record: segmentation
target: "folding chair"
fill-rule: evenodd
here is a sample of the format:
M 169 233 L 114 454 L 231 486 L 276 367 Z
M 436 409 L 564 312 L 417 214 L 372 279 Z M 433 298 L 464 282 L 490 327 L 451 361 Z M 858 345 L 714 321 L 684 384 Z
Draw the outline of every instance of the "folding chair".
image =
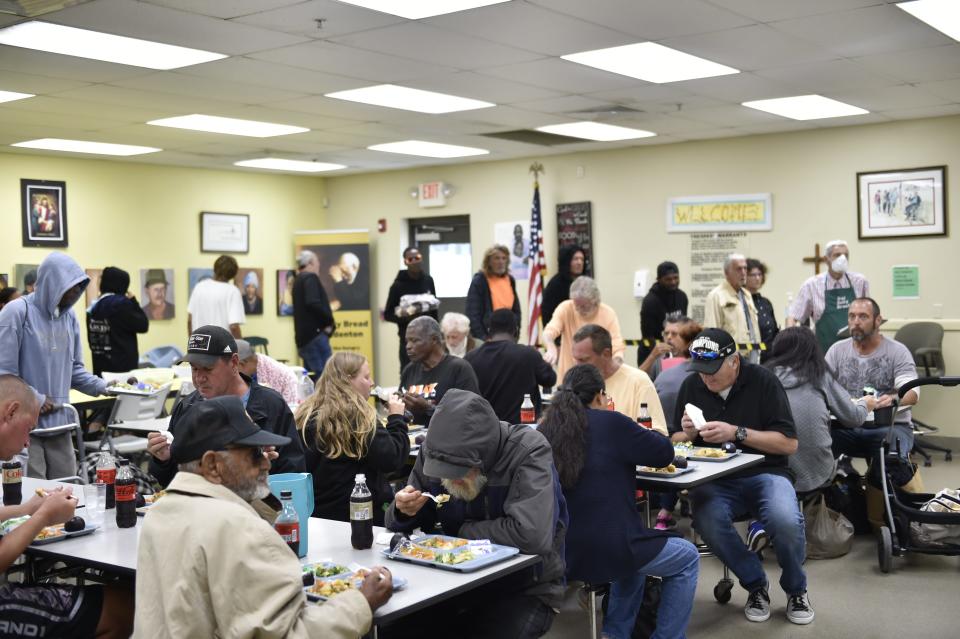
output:
M 155 391 L 145 395 L 137 394 L 118 393 L 102 436 L 99 442 L 92 441 L 85 444 L 87 450 L 95 451 L 106 448 L 115 456 L 119 454 L 128 456 L 144 452 L 147 447 L 147 439 L 134 435 L 113 436 L 112 431 L 123 427 L 115 428 L 120 424 L 159 417 L 163 411 L 165 401 L 169 392 L 170 384 L 165 384 Z

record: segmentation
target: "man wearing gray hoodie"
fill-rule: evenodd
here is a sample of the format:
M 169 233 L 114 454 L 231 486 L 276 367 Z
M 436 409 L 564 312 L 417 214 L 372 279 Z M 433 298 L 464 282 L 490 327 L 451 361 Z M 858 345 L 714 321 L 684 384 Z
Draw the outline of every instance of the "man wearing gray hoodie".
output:
M 45 435 L 44 430 L 71 422 L 69 416 L 57 407 L 69 401 L 69 391 L 73 388 L 92 396 L 103 395 L 106 389 L 106 382 L 87 371 L 84 366 L 79 324 L 72 307 L 80 298 L 89 283 L 89 278 L 77 262 L 63 253 L 51 252 L 39 266 L 35 291 L 7 305 L 0 312 L 0 374 L 18 375 L 31 386 L 41 406 L 39 424 L 29 437 L 27 476 L 41 478 L 58 478 L 76 474 L 76 455 L 70 434 Z

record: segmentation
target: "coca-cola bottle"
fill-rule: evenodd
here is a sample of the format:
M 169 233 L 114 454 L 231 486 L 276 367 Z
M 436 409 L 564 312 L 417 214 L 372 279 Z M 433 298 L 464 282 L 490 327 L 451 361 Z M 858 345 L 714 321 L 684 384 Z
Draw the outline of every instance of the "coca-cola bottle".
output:
M 282 509 L 274 525 L 276 530 L 295 555 L 299 556 L 300 534 L 300 522 L 298 514 L 293 505 L 291 490 L 281 490 L 281 495 Z
M 22 500 L 22 465 L 19 459 L 2 463 L 3 506 L 19 505 Z
M 136 499 L 137 493 L 136 484 L 132 470 L 129 465 L 129 460 L 120 459 L 119 468 L 116 472 L 115 488 L 116 520 L 117 528 L 126 528 L 135 526 L 137 518 L 136 507 Z
M 649 413 L 648 407 L 648 403 L 641 403 L 639 414 L 637 418 L 637 423 L 641 426 L 647 429 L 652 429 L 653 427 L 652 419 Z
M 350 499 L 351 543 L 353 548 L 359 550 L 369 549 L 373 543 L 373 510 L 372 495 L 365 482 L 365 474 L 356 474 L 355 479 L 355 485 L 351 494 Z
M 534 424 L 536 421 L 536 414 L 534 405 L 530 394 L 525 394 L 520 409 L 520 422 L 524 424 Z
M 108 451 L 101 451 L 98 460 L 96 468 L 96 483 L 101 483 L 106 484 L 106 494 L 105 509 L 111 509 L 115 507 L 115 493 L 116 465 L 113 457 Z

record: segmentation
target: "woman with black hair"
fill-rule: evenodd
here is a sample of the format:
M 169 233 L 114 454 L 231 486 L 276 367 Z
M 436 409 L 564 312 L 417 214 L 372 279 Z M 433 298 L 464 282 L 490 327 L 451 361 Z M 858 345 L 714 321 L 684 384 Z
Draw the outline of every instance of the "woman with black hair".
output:
M 835 416 L 837 425 L 854 428 L 861 425 L 876 405 L 876 398 L 868 395 L 854 402 L 827 365 L 815 334 L 805 327 L 790 327 L 781 331 L 773 342 L 770 361 L 766 364 L 777 376 L 786 391 L 793 415 L 798 439 L 798 450 L 788 458 L 788 465 L 796 477 L 795 488 L 798 493 L 810 491 L 823 485 L 833 477 L 836 462 L 831 448 L 831 414 Z
M 570 513 L 570 524 L 566 539 L 567 578 L 593 583 L 612 582 L 608 609 L 603 621 L 603 634 L 612 639 L 629 638 L 642 601 L 646 575 L 655 575 L 664 578 L 654 638 L 683 638 L 690 617 L 698 574 L 699 558 L 696 548 L 689 542 L 673 534 L 646 528 L 635 504 L 635 470 L 637 465 L 665 468 L 674 458 L 673 446 L 668 438 L 639 426 L 626 416 L 607 410 L 604 381 L 598 369 L 591 365 L 577 365 L 567 372 L 538 428 L 551 444 L 555 463 Z
M 548 324 L 559 304 L 568 299 L 571 285 L 574 280 L 585 273 L 585 251 L 577 245 L 569 245 L 560 248 L 558 258 L 558 272 L 550 280 L 543 291 L 541 307 L 542 322 L 544 327 Z

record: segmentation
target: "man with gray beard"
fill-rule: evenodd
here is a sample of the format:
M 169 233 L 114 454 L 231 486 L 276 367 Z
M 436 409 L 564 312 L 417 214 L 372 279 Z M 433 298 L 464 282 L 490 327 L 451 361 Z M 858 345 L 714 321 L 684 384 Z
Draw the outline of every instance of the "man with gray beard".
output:
M 385 514 L 386 526 L 393 531 L 410 532 L 417 528 L 431 532 L 439 525 L 444 534 L 470 539 L 486 539 L 493 543 L 516 547 L 523 553 L 540 556 L 541 564 L 454 599 L 444 605 L 391 626 L 389 636 L 421 636 L 431 628 L 447 628 L 451 636 L 531 639 L 547 633 L 563 596 L 563 544 L 568 520 L 565 503 L 553 465 L 552 451 L 546 439 L 537 430 L 500 421 L 488 402 L 473 392 L 451 388 L 437 406 L 407 486 L 399 492 Z M 451 495 L 441 509 L 423 493 Z
M 392 579 L 387 568 L 374 567 L 359 589 L 342 593 L 322 606 L 308 605 L 302 587 L 300 562 L 269 523 L 260 517 L 251 502 L 269 496 L 268 472 L 275 447 L 290 444 L 290 439 L 259 428 L 246 413 L 241 398 L 230 395 L 208 399 L 187 409 L 169 452 L 179 471 L 169 485 L 167 494 L 152 507 L 139 537 L 134 638 L 213 637 L 357 637 L 369 631 L 374 610 L 391 598 Z

